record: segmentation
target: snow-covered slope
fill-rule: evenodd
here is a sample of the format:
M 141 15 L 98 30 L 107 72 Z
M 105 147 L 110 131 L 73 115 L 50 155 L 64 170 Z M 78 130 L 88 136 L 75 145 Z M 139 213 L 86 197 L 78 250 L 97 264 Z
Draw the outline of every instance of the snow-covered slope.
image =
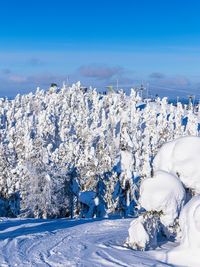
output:
M 133 266 L 137 267 L 142 266 L 172 266 L 155 259 L 155 252 L 157 258 L 164 258 L 165 253 L 163 249 L 152 252 L 148 252 L 134 251 L 125 247 L 123 243 L 127 237 L 129 225 L 132 219 L 83 219 L 79 220 L 69 219 L 49 220 L 27 219 L 1 219 L 0 226 L 0 266 L 51 266 L 55 267 L 62 266 L 128 266 Z M 165 247 L 171 245 L 169 242 Z

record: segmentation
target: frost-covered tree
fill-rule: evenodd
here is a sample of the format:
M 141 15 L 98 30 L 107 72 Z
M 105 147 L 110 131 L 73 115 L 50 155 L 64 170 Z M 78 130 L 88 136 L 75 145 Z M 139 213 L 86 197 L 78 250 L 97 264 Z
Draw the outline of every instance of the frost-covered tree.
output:
M 177 137 L 188 135 L 199 135 L 199 115 L 192 110 L 184 109 L 181 103 L 177 103 L 177 107 L 168 104 L 166 98 L 153 101 L 142 101 L 141 97 L 132 89 L 130 97 L 126 95 L 122 90 L 116 94 L 101 95 L 96 89 L 89 88 L 88 92 L 82 92 L 80 82 L 69 87 L 51 86 L 47 91 L 37 88 L 36 92 L 25 95 L 18 95 L 12 100 L 0 99 L 0 155 L 1 159 L 0 166 L 1 170 L 0 177 L 1 215 L 6 216 L 16 216 L 26 210 L 30 216 L 49 217 L 78 216 L 80 212 L 79 194 L 84 192 L 92 191 L 96 194 L 100 194 L 105 203 L 106 213 L 111 213 L 124 210 L 124 214 L 134 213 L 135 202 L 137 202 L 138 186 L 142 179 L 152 174 L 152 161 L 158 150 L 166 141 L 170 141 Z M 37 212 L 27 203 L 31 200 L 31 196 L 39 200 L 41 197 L 41 204 Z M 58 204 L 53 209 L 54 201 L 50 195 L 56 192 L 55 196 Z M 45 201 L 52 204 L 45 205 Z M 30 199 L 27 197 L 30 190 Z
M 191 233 L 193 236 L 192 230 L 190 233 L 190 227 L 196 228 L 196 218 L 192 208 L 194 205 L 198 210 L 200 189 L 199 172 L 199 160 L 200 138 L 193 136 L 185 136 L 164 144 L 157 154 L 153 161 L 154 173 L 153 177 L 147 178 L 143 180 L 140 186 L 140 196 L 139 200 L 140 206 L 145 210 L 141 210 L 141 215 L 136 219 L 132 223 L 129 230 L 129 236 L 126 241 L 126 244 L 134 249 L 144 250 L 157 247 L 157 237 L 160 235 L 168 239 L 171 237 L 176 238 L 180 238 L 180 227 L 182 231 L 182 237 L 181 244 L 188 243 Z M 191 219 L 189 219 L 189 213 L 192 214 Z M 137 235 L 140 229 L 141 235 Z M 196 248 L 200 245 L 195 244 Z M 195 230 L 197 235 L 198 231 Z
M 37 168 L 33 165 L 27 162 L 23 167 L 23 174 L 24 180 L 22 184 L 21 193 L 21 214 L 22 216 L 38 218 L 53 218 L 66 216 L 71 214 L 70 205 L 70 196 L 66 188 L 66 180 L 67 176 L 57 171 L 52 170 L 48 170 L 40 168 Z

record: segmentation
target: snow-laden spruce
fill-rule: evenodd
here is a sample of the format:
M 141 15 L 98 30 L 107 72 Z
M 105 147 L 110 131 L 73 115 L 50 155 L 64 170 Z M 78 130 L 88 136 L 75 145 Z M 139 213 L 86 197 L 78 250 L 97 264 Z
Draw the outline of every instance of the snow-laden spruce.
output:
M 167 99 L 157 99 L 153 102 L 147 101 L 142 103 L 140 95 L 133 90 L 130 96 L 126 96 L 122 91 L 116 94 L 103 95 L 90 88 L 87 93 L 81 91 L 80 82 L 69 87 L 63 86 L 62 88 L 52 87 L 45 91 L 38 88 L 35 94 L 31 93 L 27 95 L 17 95 L 14 100 L 0 99 L 0 216 L 22 216 L 47 218 L 60 217 L 76 217 L 81 215 L 79 198 L 82 192 L 93 191 L 99 199 L 98 214 L 104 214 L 103 210 L 108 214 L 117 213 L 122 216 L 136 215 L 135 207 L 138 200 L 138 184 L 141 178 L 150 177 L 152 170 L 152 159 L 163 144 L 179 136 L 188 135 L 198 135 L 199 115 L 185 109 L 180 103 L 175 107 L 167 103 Z
M 174 140 L 163 145 L 153 160 L 154 172 L 153 176 L 142 180 L 140 187 L 140 195 L 139 202 L 141 206 L 146 211 L 141 211 L 142 214 L 131 223 L 129 230 L 129 236 L 126 241 L 126 244 L 134 249 L 146 250 L 147 249 L 155 248 L 157 244 L 157 237 L 161 238 L 161 236 L 166 239 L 171 237 L 179 239 L 181 235 L 179 247 L 167 253 L 167 262 L 181 264 L 188 262 L 194 266 L 199 266 L 200 263 L 197 251 L 200 249 L 200 197 L 199 193 L 200 183 L 199 161 L 200 141 L 200 137 L 186 136 Z M 193 259 L 185 261 L 175 261 L 176 257 L 180 257 L 183 253 L 183 259 L 187 259 L 193 255 Z M 142 234 L 138 235 L 138 229 L 140 229 Z

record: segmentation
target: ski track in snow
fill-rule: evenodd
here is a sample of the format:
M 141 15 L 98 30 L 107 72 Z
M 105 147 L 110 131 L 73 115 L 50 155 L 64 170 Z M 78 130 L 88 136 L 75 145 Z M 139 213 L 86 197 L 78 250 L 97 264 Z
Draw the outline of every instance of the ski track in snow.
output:
M 134 251 L 125 247 L 123 243 L 128 235 L 128 229 L 132 219 L 82 219 L 78 220 L 68 219 L 51 220 L 21 219 L 3 219 L 0 223 L 0 267 L 11 266 L 40 266 L 56 266 L 54 267 L 67 266 L 93 267 L 102 266 L 121 266 L 125 267 L 132 266 L 136 267 L 147 266 L 161 267 L 164 266 L 172 266 L 161 262 L 152 257 L 156 253 Z

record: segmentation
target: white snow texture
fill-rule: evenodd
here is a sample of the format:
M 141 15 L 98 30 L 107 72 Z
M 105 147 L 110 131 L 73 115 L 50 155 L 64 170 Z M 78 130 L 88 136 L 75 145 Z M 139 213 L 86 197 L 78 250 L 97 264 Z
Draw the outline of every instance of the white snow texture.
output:
M 183 205 L 185 200 L 185 191 L 179 179 L 172 174 L 168 173 L 164 171 L 157 171 L 153 177 L 153 178 L 144 179 L 141 185 L 140 190 L 140 205 L 148 211 L 155 211 L 163 213 L 160 218 L 162 223 L 166 226 L 173 225 L 174 221 L 178 216 Z
M 162 170 L 175 175 L 178 176 L 186 188 L 192 189 L 196 194 L 200 194 L 200 138 L 195 136 L 187 136 L 185 137 L 181 137 L 165 144 L 162 147 L 154 159 L 153 164 L 154 171 Z

